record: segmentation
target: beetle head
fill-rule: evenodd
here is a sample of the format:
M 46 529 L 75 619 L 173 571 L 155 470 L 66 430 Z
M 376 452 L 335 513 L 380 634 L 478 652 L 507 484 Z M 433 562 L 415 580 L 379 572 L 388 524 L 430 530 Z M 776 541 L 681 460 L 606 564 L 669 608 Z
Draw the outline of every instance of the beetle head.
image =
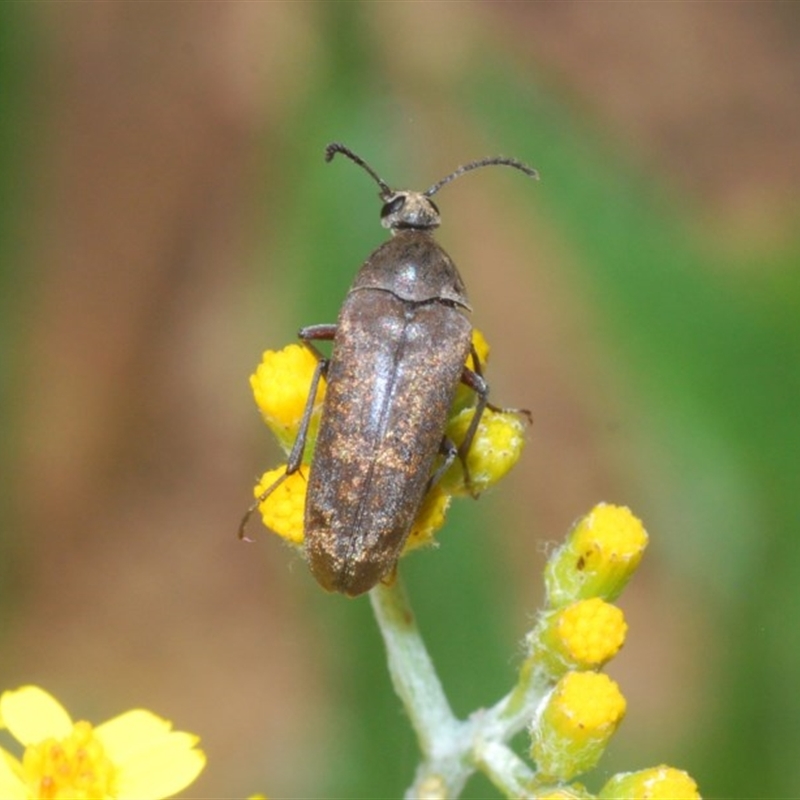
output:
M 440 215 L 439 210 L 435 203 L 423 193 L 407 190 L 401 190 L 381 195 L 385 202 L 381 211 L 381 223 L 385 228 L 393 230 L 410 229 L 432 230 L 440 226 Z
M 341 153 L 361 167 L 374 179 L 381 189 L 380 196 L 384 203 L 381 213 L 381 222 L 384 227 L 396 231 L 405 229 L 432 230 L 440 226 L 440 214 L 437 207 L 430 198 L 444 186 L 467 172 L 484 166 L 499 165 L 512 167 L 533 178 L 539 178 L 536 170 L 515 159 L 498 156 L 469 162 L 459 167 L 423 192 L 418 192 L 407 190 L 394 190 L 359 156 L 342 144 L 334 142 L 327 146 L 325 152 L 325 161 L 331 161 L 336 153 Z

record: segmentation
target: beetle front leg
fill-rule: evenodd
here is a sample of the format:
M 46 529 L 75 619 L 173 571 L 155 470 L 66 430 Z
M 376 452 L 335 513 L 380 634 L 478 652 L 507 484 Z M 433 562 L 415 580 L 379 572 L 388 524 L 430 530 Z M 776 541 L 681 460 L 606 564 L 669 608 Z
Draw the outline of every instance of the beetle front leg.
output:
M 302 418 L 298 429 L 298 433 L 287 460 L 286 475 L 290 475 L 299 469 L 304 454 L 311 417 L 313 413 L 318 389 L 321 378 L 327 374 L 329 362 L 327 358 L 320 356 L 313 375 Z
M 517 408 L 499 407 L 487 401 L 485 407 L 497 413 L 507 413 L 525 416 L 531 425 L 533 421 L 531 410 Z M 474 367 L 472 371 L 481 378 L 483 378 L 483 366 L 473 342 L 470 347 Z M 462 382 L 472 388 L 472 384 L 465 380 L 462 375 Z
M 298 332 L 298 336 L 304 345 L 314 354 L 318 361 L 313 377 L 297 436 L 288 458 L 286 474 L 291 474 L 297 470 L 302 462 L 308 431 L 320 380 L 328 371 L 329 359 L 325 356 L 313 345 L 311 341 L 329 341 L 334 339 L 338 326 L 334 324 L 319 324 L 305 327 Z
M 335 337 L 338 325 L 334 324 L 318 324 L 301 328 L 298 332 L 298 337 L 307 348 L 321 361 L 327 359 L 317 347 L 312 344 L 313 341 L 332 341 Z

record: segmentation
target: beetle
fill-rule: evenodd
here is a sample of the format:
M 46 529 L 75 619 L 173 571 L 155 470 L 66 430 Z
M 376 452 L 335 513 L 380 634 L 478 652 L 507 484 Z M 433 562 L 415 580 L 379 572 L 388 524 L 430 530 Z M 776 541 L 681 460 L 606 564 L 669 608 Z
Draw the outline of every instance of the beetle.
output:
M 440 211 L 430 198 L 449 182 L 471 170 L 488 165 L 510 166 L 536 179 L 536 170 L 512 158 L 494 157 L 466 163 L 424 191 L 393 190 L 364 160 L 339 142 L 327 145 L 324 157 L 329 163 L 338 152 L 364 169 L 380 186 L 381 224 L 392 232 L 391 238 L 376 249 L 361 267 L 344 301 L 336 325 L 314 325 L 300 329 L 299 338 L 319 359 L 298 435 L 288 459 L 286 476 L 300 469 L 317 386 L 324 374 L 327 388 L 308 481 L 304 521 L 304 550 L 311 572 L 324 589 L 357 597 L 392 573 L 426 493 L 457 456 L 462 460 L 469 488 L 465 459 L 488 401 L 488 388 L 472 344 L 472 327 L 465 314 L 471 310 L 464 284 L 453 261 L 431 235 L 440 223 Z M 458 449 L 445 436 L 448 414 L 461 382 L 476 392 L 476 407 L 463 442 Z M 243 520 L 240 535 L 249 516 L 284 479 L 284 475 L 261 495 Z M 312 343 L 333 340 L 331 356 L 327 359 Z M 475 370 L 464 366 L 471 351 Z M 434 470 L 437 455 L 444 456 Z

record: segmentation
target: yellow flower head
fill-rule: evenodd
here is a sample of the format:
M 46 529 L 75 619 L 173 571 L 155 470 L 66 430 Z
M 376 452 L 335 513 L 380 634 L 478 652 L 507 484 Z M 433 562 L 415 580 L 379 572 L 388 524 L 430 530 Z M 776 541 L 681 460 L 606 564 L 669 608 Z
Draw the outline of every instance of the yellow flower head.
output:
M 573 527 L 565 544 L 551 556 L 545 570 L 545 581 L 549 606 L 556 607 L 595 596 L 612 601 L 618 596 L 638 566 L 649 540 L 641 522 L 626 508 L 607 504 L 599 504 Z
M 596 597 L 544 613 L 528 638 L 532 658 L 540 665 L 545 666 L 552 676 L 557 677 L 570 670 L 585 670 L 598 669 L 615 656 L 624 643 L 627 627 L 622 610 Z
M 661 766 L 630 773 L 622 773 L 615 776 L 604 786 L 599 795 L 602 800 L 700 800 L 700 794 L 696 783 L 686 772 L 663 765 Z
M 282 466 L 264 474 L 254 489 L 254 495 L 257 500 L 267 491 L 271 489 L 267 497 L 258 504 L 264 525 L 293 545 L 302 545 L 304 537 L 304 514 L 308 468 L 302 467 L 293 474 L 286 476 L 286 467 Z
M 497 412 L 487 408 L 482 415 L 466 458 L 471 483 L 470 488 L 466 485 L 463 466 L 460 460 L 456 459 L 442 479 L 442 488 L 454 495 L 466 495 L 472 493 L 479 494 L 502 479 L 520 458 L 525 441 L 524 432 L 527 425 L 518 414 L 511 412 Z M 458 412 L 449 422 L 446 434 L 456 446 L 462 445 L 474 414 L 474 408 L 470 407 Z
M 594 767 L 625 714 L 626 703 L 616 683 L 604 674 L 589 672 L 571 672 L 562 677 L 543 705 L 531 729 L 532 741 L 531 756 L 536 760 L 541 775 L 565 782 Z
M 73 723 L 67 711 L 49 694 L 36 686 L 26 686 L 14 691 L 7 691 L 0 695 L 0 721 L 25 749 L 21 761 L 0 747 L 0 796 L 5 800 L 161 800 L 180 792 L 198 776 L 205 764 L 205 755 L 195 747 L 199 738 L 188 733 L 173 731 L 171 723 L 145 710 L 132 710 L 95 727 L 84 721 Z
M 298 433 L 318 360 L 308 348 L 297 344 L 291 344 L 279 351 L 264 351 L 261 362 L 250 380 L 255 399 L 265 421 L 283 448 L 288 454 Z M 326 386 L 323 378 L 319 385 L 309 431 L 308 459 L 312 451 Z

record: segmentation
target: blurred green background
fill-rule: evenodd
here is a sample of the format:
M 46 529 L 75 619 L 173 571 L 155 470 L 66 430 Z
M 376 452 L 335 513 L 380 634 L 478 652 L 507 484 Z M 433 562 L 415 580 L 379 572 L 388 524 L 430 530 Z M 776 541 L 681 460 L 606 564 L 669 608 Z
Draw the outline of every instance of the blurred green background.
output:
M 535 421 L 520 467 L 487 497 L 456 503 L 437 550 L 411 556 L 401 569 L 452 704 L 461 715 L 496 700 L 511 685 L 525 632 L 540 601 L 543 555 L 577 517 L 601 500 L 628 505 L 646 524 L 652 539 L 644 566 L 621 600 L 631 628 L 626 648 L 609 669 L 629 701 L 628 716 L 589 786 L 596 789 L 612 772 L 666 763 L 689 770 L 707 797 L 788 797 L 800 792 L 800 632 L 800 237 L 797 232 L 800 173 L 800 6 L 788 3 L 633 4 L 477 2 L 0 4 L 0 222 L 2 458 L 2 688 L 39 682 L 78 715 L 98 721 L 142 705 L 201 735 L 210 763 L 189 797 L 398 797 L 411 780 L 417 749 L 390 683 L 368 602 L 322 595 L 299 558 L 266 532 L 248 547 L 234 537 L 256 475 L 280 458 L 249 396 L 247 378 L 263 351 L 291 341 L 300 325 L 333 321 L 357 266 L 383 238 L 374 183 L 346 160 L 323 163 L 324 144 L 341 140 L 366 158 L 391 186 L 424 188 L 468 159 L 503 153 L 538 167 L 538 185 L 507 169 L 477 172 L 440 191 L 441 240 L 461 269 L 481 328 L 493 347 L 488 374 L 496 403 L 531 408 Z M 495 797 L 489 784 L 475 779 L 466 796 Z

